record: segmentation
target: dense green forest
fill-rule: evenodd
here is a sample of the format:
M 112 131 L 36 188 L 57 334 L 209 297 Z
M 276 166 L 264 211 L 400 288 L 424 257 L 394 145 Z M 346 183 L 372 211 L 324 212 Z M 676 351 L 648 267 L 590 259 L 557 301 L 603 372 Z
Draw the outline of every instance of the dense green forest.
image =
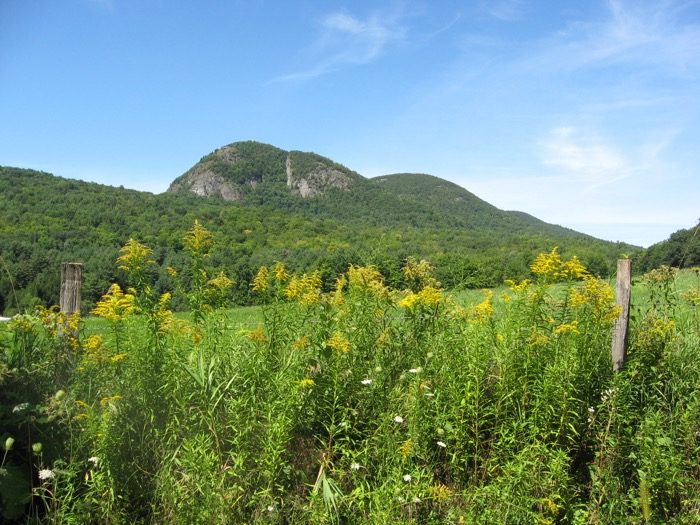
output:
M 684 268 L 700 266 L 700 222 L 695 227 L 687 229 L 681 229 L 674 233 L 666 240 L 651 246 L 645 251 L 639 261 L 639 270 L 648 271 L 659 266 L 664 265 L 680 268 Z
M 90 308 L 112 283 L 124 281 L 113 265 L 119 249 L 131 237 L 152 246 L 157 264 L 154 270 L 157 290 L 174 289 L 165 268 L 186 266 L 187 260 L 182 251 L 182 236 L 197 219 L 215 234 L 217 247 L 208 263 L 236 279 L 231 298 L 237 305 L 255 302 L 248 285 L 259 266 L 283 260 L 294 271 L 319 270 L 326 287 L 352 263 L 376 266 L 393 286 L 403 285 L 400 269 L 409 255 L 430 260 L 439 270 L 437 277 L 445 288 L 478 288 L 500 284 L 504 280 L 528 277 L 530 264 L 537 253 L 559 246 L 563 255 L 578 255 L 596 275 L 609 275 L 619 254 L 635 252 L 632 246 L 606 242 L 557 226 L 547 224 L 523 213 L 501 211 L 458 186 L 439 178 L 417 174 L 405 174 L 366 179 L 348 170 L 353 184 L 347 189 L 328 187 L 323 195 L 305 199 L 289 191 L 283 175 L 259 176 L 259 182 L 239 201 L 199 197 L 187 191 L 169 192 L 159 195 L 67 179 L 31 170 L 0 166 L 0 311 L 6 315 L 40 304 L 49 305 L 58 301 L 60 262 L 75 261 L 84 263 L 84 308 Z M 247 169 L 253 178 L 262 171 L 274 174 L 284 163 L 284 157 L 267 158 L 254 142 Z M 310 154 L 295 154 L 303 160 L 296 164 L 308 173 L 324 158 Z M 183 298 L 175 294 L 174 307 L 184 308 Z M 331 169 L 347 169 L 333 163 Z

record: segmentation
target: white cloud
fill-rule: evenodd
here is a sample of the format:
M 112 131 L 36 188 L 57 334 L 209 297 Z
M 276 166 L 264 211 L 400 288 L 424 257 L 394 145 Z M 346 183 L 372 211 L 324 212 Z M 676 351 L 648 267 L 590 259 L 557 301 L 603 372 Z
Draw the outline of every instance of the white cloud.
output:
M 376 12 L 363 19 L 346 12 L 337 12 L 326 15 L 320 22 L 321 33 L 308 51 L 311 64 L 296 71 L 276 78 L 272 82 L 303 80 L 327 74 L 345 66 L 356 66 L 369 63 L 379 58 L 391 42 L 400 41 L 405 37 L 406 29 L 400 23 L 401 15 L 397 14 Z
M 481 6 L 490 16 L 506 22 L 517 20 L 521 16 L 522 0 L 500 0 L 496 1 L 492 0 L 488 0 Z
M 607 176 L 614 172 L 627 171 L 627 164 L 622 154 L 612 147 L 590 138 L 583 138 L 573 127 L 560 127 L 551 131 L 548 137 L 542 144 L 542 161 L 544 165 L 589 175 L 594 177 Z

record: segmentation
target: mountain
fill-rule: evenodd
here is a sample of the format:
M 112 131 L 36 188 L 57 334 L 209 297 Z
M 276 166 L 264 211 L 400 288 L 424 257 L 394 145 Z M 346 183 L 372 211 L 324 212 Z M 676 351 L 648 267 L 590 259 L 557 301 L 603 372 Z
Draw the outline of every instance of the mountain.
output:
M 260 186 L 280 186 L 284 183 L 291 193 L 305 198 L 322 195 L 331 189 L 347 189 L 362 179 L 360 175 L 320 155 L 296 151 L 287 152 L 273 146 L 252 141 L 234 143 L 217 149 L 204 157 L 196 164 L 171 184 L 168 191 L 172 192 L 189 191 L 200 196 L 218 196 L 228 201 L 239 201 Z
M 89 309 L 110 284 L 124 279 L 114 264 L 120 247 L 131 237 L 152 247 L 157 264 L 153 269 L 157 291 L 174 289 L 165 267 L 185 268 L 189 262 L 182 249 L 182 237 L 197 219 L 214 234 L 217 243 L 208 263 L 236 278 L 232 299 L 240 305 L 253 301 L 248 284 L 260 265 L 283 261 L 294 271 L 318 270 L 328 285 L 351 264 L 374 264 L 393 286 L 402 286 L 402 266 L 408 255 L 428 259 L 435 265 L 438 278 L 445 287 L 486 287 L 529 276 L 529 265 L 537 254 L 558 245 L 565 256 L 578 255 L 591 270 L 603 276 L 614 270 L 615 259 L 622 253 L 635 253 L 634 246 L 603 241 L 559 226 L 547 224 L 526 214 L 500 210 L 453 183 L 425 174 L 395 174 L 368 179 L 343 166 L 314 153 L 290 152 L 256 142 L 240 142 L 215 150 L 173 181 L 168 192 L 160 195 L 66 179 L 46 173 L 0 166 L 0 316 L 39 304 L 57 303 L 61 261 L 84 262 L 84 309 Z M 184 306 L 184 300 L 176 294 L 175 305 Z

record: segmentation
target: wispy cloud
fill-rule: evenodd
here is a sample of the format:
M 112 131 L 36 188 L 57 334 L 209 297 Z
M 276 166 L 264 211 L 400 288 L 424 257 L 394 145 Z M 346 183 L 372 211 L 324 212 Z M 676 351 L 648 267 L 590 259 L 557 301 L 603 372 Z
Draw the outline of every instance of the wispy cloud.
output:
M 541 143 L 542 151 L 542 161 L 544 165 L 590 176 L 596 178 L 608 176 L 612 173 L 619 173 L 628 169 L 627 163 L 622 154 L 614 148 L 590 137 L 584 137 L 572 127 L 560 127 L 551 131 L 548 137 Z
M 374 12 L 364 19 L 343 11 L 326 15 L 319 23 L 320 34 L 308 52 L 311 64 L 294 72 L 275 78 L 272 82 L 280 82 L 309 79 L 330 73 L 342 67 L 363 65 L 372 62 L 382 55 L 388 45 L 405 37 L 406 29 L 401 23 L 401 15 L 396 13 Z
M 522 0 L 507 0 L 489 1 L 487 0 L 482 7 L 489 15 L 500 20 L 508 22 L 519 19 L 521 15 L 522 5 Z
M 534 60 L 527 62 L 567 70 L 589 67 L 628 64 L 657 67 L 661 66 L 676 73 L 685 74 L 700 67 L 700 26 L 688 12 L 699 7 L 697 3 L 669 1 L 659 2 L 624 2 L 620 0 L 608 0 L 604 16 L 598 20 L 582 22 L 572 21 L 557 33 L 554 40 L 548 39 L 543 42 L 543 51 L 535 55 Z

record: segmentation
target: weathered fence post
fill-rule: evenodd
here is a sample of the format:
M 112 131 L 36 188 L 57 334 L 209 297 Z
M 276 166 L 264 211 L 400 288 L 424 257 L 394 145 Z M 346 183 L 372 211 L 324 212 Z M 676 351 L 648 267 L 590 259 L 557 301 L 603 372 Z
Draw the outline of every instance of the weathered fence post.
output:
M 80 263 L 63 263 L 61 270 L 60 310 L 66 314 L 71 315 L 80 310 L 81 302 L 82 266 Z
M 616 372 L 620 370 L 624 364 L 627 348 L 629 316 L 631 292 L 631 259 L 619 259 L 617 266 L 616 302 L 621 308 L 620 313 L 615 323 L 612 345 L 612 353 L 613 371 Z

